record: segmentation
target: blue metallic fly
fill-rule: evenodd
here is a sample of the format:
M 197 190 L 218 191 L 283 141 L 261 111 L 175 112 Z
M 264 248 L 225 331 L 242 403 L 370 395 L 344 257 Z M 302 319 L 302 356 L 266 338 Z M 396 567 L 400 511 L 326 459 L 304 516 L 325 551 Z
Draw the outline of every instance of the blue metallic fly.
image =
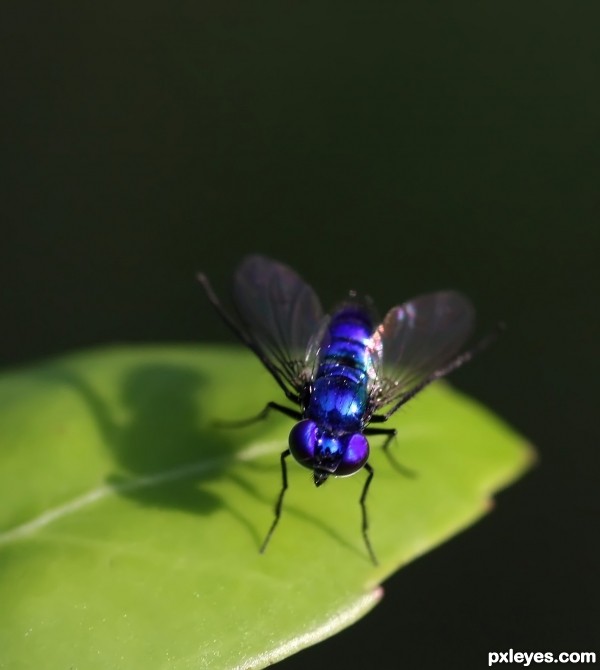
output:
M 388 448 L 397 431 L 393 428 L 372 427 L 388 420 L 397 410 L 431 383 L 462 366 L 490 342 L 490 336 L 468 351 L 457 353 L 471 332 L 475 311 L 468 299 L 454 291 L 443 291 L 420 296 L 390 310 L 379 324 L 370 300 L 352 292 L 326 316 L 315 292 L 290 267 L 262 256 L 253 255 L 245 258 L 236 271 L 233 284 L 233 299 L 236 315 L 232 316 L 224 309 L 204 274 L 197 275 L 209 300 L 232 331 L 253 351 L 297 409 L 271 402 L 256 417 L 233 424 L 240 426 L 265 418 L 272 409 L 297 420 L 289 435 L 289 447 L 281 453 L 282 487 L 275 506 L 275 517 L 260 550 L 264 551 L 280 519 L 284 495 L 288 485 L 286 459 L 291 455 L 303 466 L 312 470 L 315 486 L 320 486 L 331 476 L 350 476 L 364 468 L 367 475 L 359 502 L 362 514 L 362 534 L 370 558 L 377 563 L 369 538 L 366 499 L 374 474 L 369 458 L 368 436 L 377 435 L 387 436 L 382 448 L 389 457 Z

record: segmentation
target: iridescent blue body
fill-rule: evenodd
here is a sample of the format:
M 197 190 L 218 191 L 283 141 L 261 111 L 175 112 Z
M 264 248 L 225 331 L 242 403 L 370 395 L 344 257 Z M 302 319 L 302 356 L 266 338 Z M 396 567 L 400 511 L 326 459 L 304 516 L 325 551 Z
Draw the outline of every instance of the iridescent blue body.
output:
M 362 432 L 369 417 L 369 393 L 375 377 L 373 334 L 374 325 L 368 312 L 356 305 L 346 305 L 334 312 L 319 345 L 316 363 L 316 371 L 305 392 L 302 415 L 305 420 L 290 436 L 290 448 L 297 460 L 315 470 L 315 483 L 320 484 L 331 474 L 342 475 L 352 474 L 363 466 L 368 456 L 368 443 Z
M 396 432 L 395 428 L 377 428 L 370 425 L 385 422 L 401 407 L 429 384 L 464 364 L 489 343 L 490 337 L 469 352 L 457 353 L 470 332 L 474 314 L 470 302 L 456 291 L 442 291 L 421 296 L 390 309 L 380 323 L 374 318 L 369 299 L 359 299 L 353 291 L 348 299 L 327 316 L 312 288 L 288 266 L 261 256 L 247 256 L 235 274 L 233 289 L 235 317 L 224 310 L 204 274 L 198 275 L 209 299 L 232 330 L 256 355 L 297 410 L 271 401 L 256 418 L 236 423 L 240 426 L 265 417 L 270 410 L 276 410 L 296 420 L 289 436 L 289 447 L 281 453 L 282 487 L 275 509 L 275 518 L 261 549 L 265 548 L 279 520 L 287 484 L 286 458 L 292 455 L 298 463 L 312 470 L 315 485 L 319 486 L 331 476 L 348 476 L 364 469 L 367 475 L 360 500 L 363 538 L 372 560 L 377 562 L 369 541 L 365 499 L 375 471 L 369 463 L 368 435 L 386 436 L 383 446 L 385 453 Z
M 350 432 L 356 432 L 364 429 L 369 397 L 369 385 L 374 379 L 373 341 L 372 337 L 374 325 L 366 312 L 356 307 L 343 307 L 333 315 L 324 337 L 320 345 L 317 370 L 314 379 L 310 401 L 304 413 L 306 417 L 312 419 L 325 430 L 335 435 Z

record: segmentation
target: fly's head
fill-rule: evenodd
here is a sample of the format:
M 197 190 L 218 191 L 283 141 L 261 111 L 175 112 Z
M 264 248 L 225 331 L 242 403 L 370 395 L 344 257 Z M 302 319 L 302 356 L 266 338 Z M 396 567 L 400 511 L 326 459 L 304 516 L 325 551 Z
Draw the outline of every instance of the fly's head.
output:
M 369 453 L 369 445 L 365 436 L 361 433 L 348 433 L 340 435 L 335 435 L 320 429 L 316 422 L 309 419 L 305 419 L 295 424 L 291 431 L 289 438 L 289 445 L 290 451 L 296 460 L 306 468 L 313 470 L 314 482 L 317 487 L 324 483 L 330 475 L 341 476 L 348 476 L 356 473 L 364 466 L 368 459 Z

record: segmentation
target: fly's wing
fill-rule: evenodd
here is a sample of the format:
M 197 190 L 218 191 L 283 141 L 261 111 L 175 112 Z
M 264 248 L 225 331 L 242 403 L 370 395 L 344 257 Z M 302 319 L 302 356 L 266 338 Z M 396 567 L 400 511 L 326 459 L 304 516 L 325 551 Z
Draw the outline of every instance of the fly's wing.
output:
M 270 363 L 269 368 L 274 375 L 280 375 L 296 392 L 304 385 L 300 374 L 309 363 L 306 359 L 309 344 L 313 336 L 318 330 L 323 317 L 323 312 L 319 299 L 311 287 L 307 284 L 288 266 L 259 255 L 251 255 L 243 260 L 234 277 L 233 294 L 236 309 L 243 324 L 245 333 L 252 344 Z
M 374 337 L 380 337 L 381 357 L 380 384 L 374 402 L 376 411 L 392 403 L 449 363 L 458 352 L 470 334 L 474 320 L 474 310 L 469 300 L 456 291 L 443 291 L 422 296 L 391 309 L 377 329 Z

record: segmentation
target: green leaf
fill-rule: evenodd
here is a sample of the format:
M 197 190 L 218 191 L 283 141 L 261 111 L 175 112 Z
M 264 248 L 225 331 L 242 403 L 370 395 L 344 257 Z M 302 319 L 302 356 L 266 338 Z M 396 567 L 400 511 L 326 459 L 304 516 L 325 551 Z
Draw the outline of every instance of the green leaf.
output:
M 378 584 L 392 572 L 473 522 L 490 508 L 489 495 L 528 467 L 533 455 L 521 438 L 478 404 L 439 382 L 394 417 L 399 434 L 394 452 L 401 463 L 419 474 L 410 480 L 393 469 L 372 437 L 374 478 L 368 500 L 372 543 L 381 563 L 375 568 L 370 562 L 361 537 L 359 499 L 365 472 L 315 489 L 308 471 L 291 462 L 283 517 L 264 556 L 257 551 L 273 517 L 273 505 L 280 488 L 279 453 L 286 447 L 290 420 L 275 415 L 253 428 L 215 429 L 212 419 L 237 419 L 253 415 L 272 399 L 281 400 L 281 393 L 251 354 L 238 349 L 175 346 L 116 348 L 74 355 L 0 377 L 0 668 L 128 669 L 260 668 L 349 626 L 377 603 L 383 593 Z

